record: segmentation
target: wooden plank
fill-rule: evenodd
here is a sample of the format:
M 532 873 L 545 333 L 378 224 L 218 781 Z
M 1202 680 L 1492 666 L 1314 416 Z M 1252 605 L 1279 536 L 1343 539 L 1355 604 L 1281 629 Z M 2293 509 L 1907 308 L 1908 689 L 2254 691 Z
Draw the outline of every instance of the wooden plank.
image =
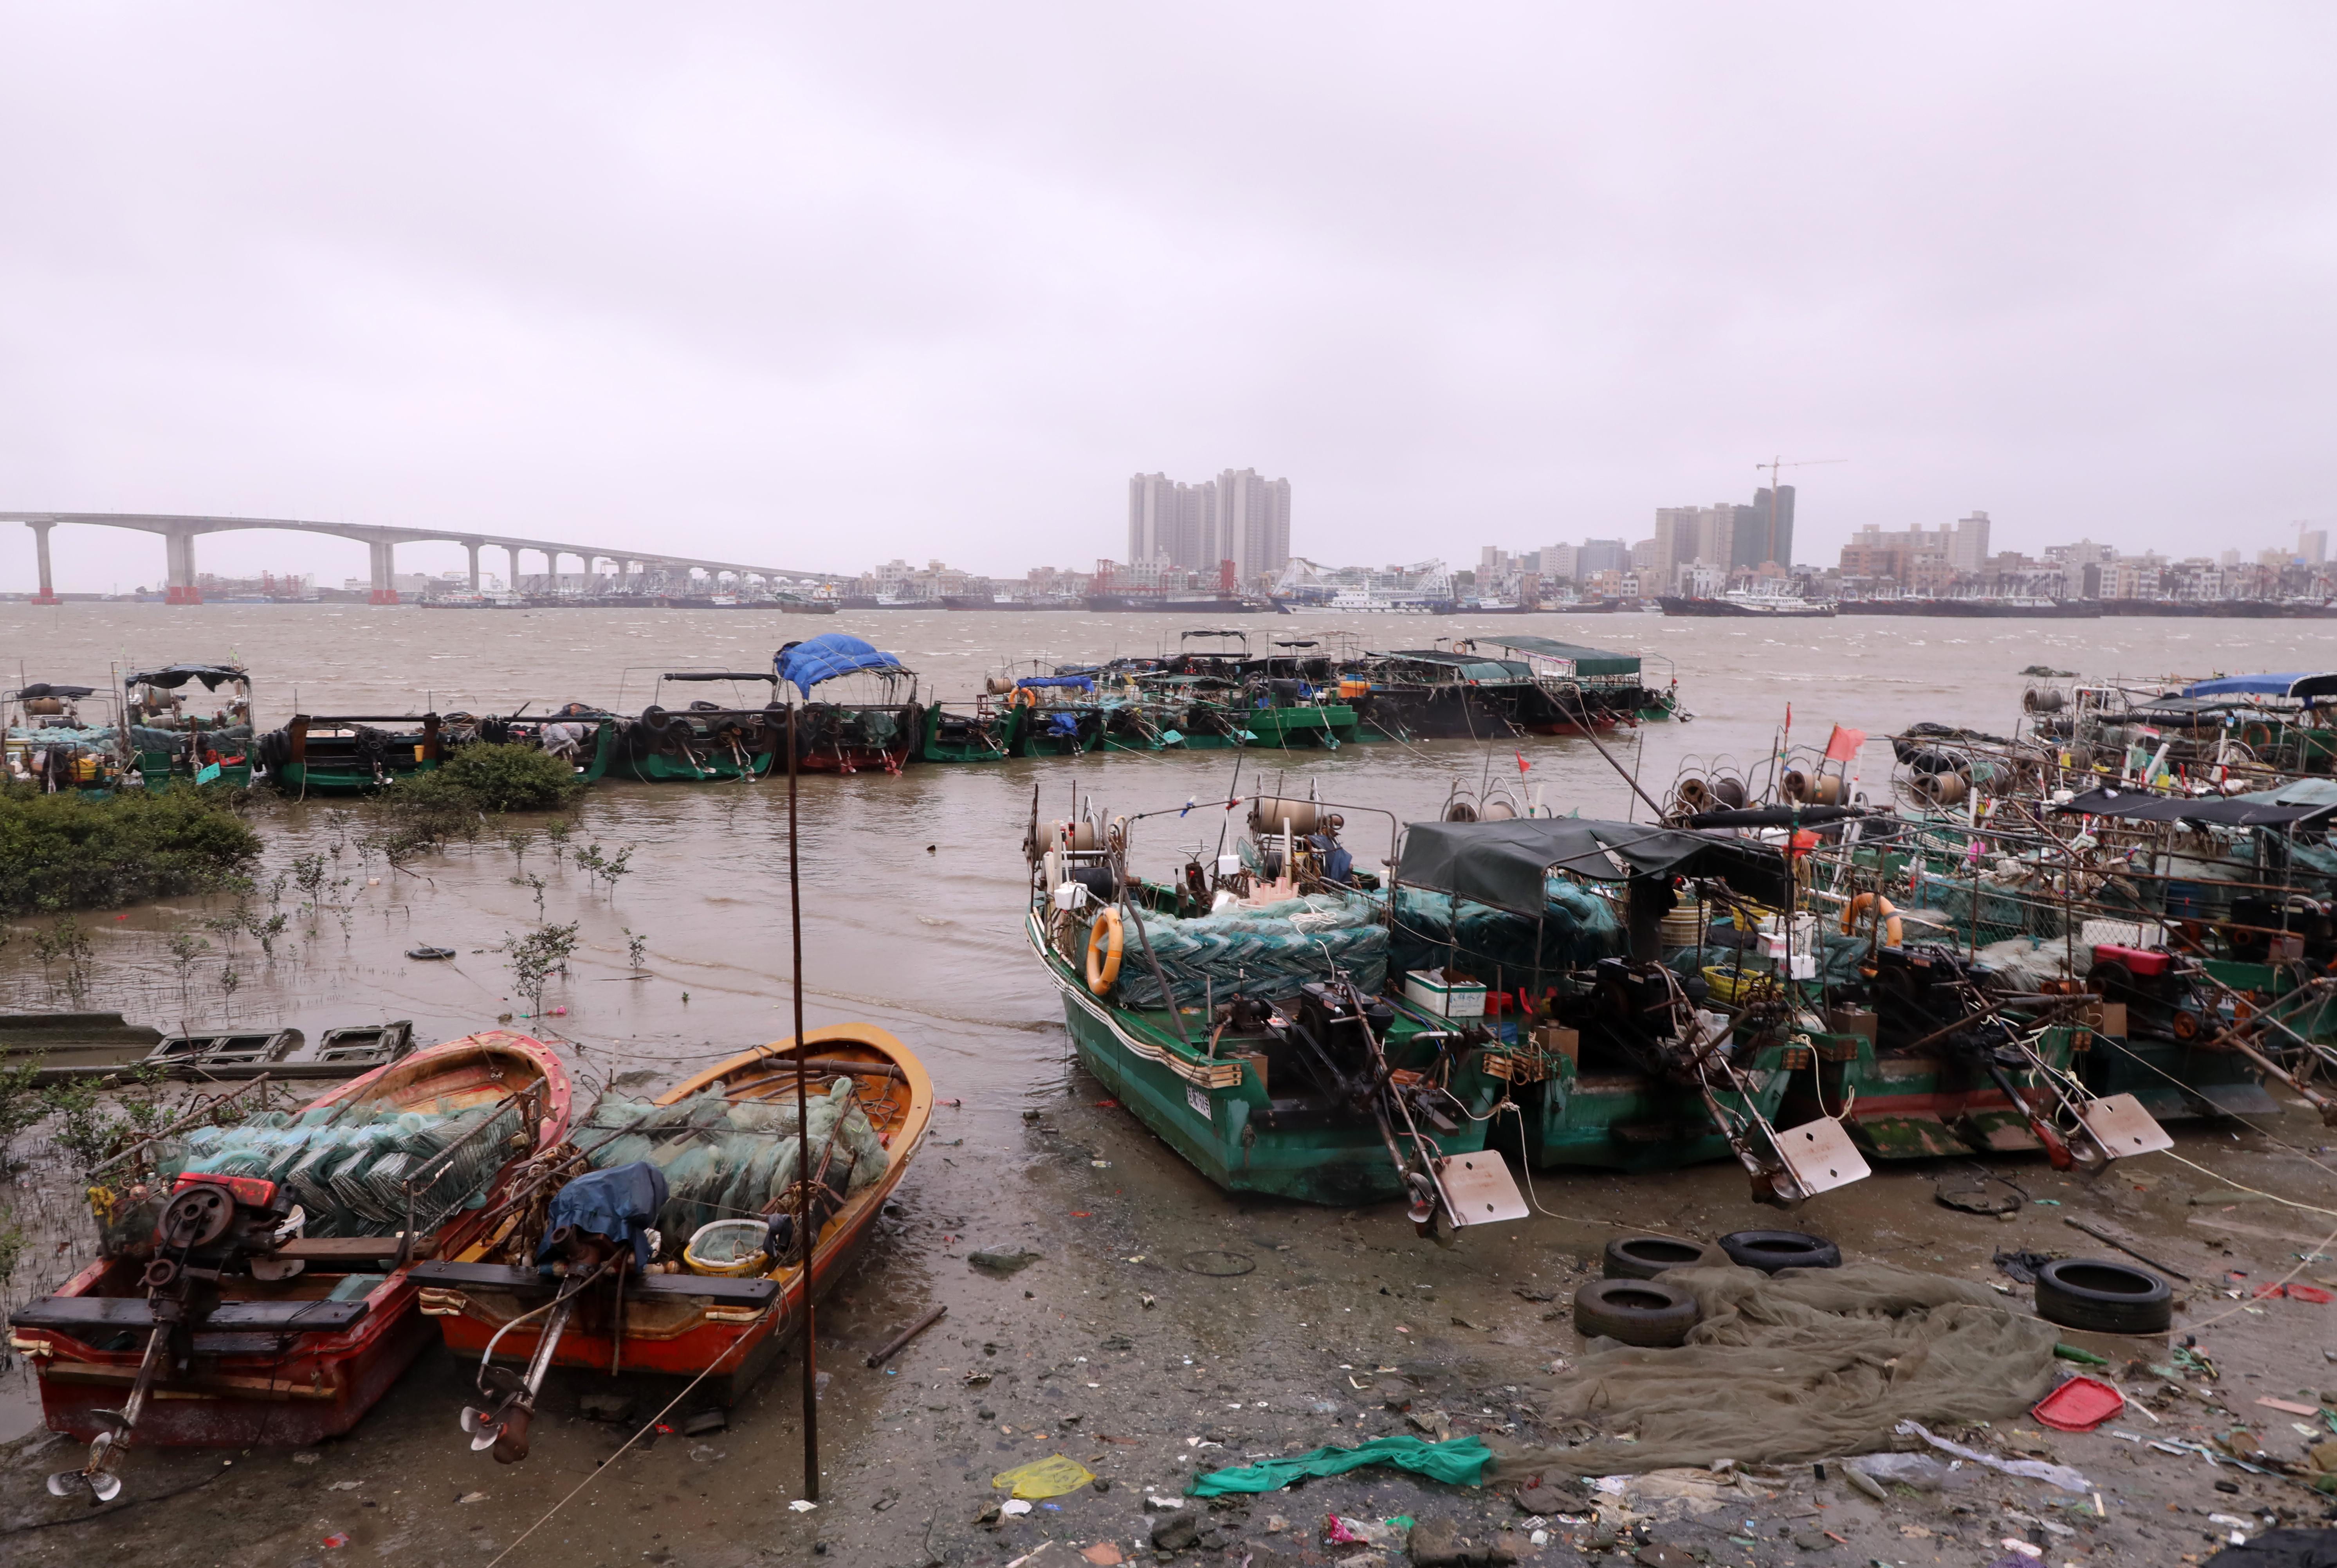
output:
M 391 1237 L 336 1237 L 298 1238 L 281 1244 L 266 1255 L 272 1260 L 296 1260 L 321 1265 L 396 1261 L 401 1239 Z M 416 1239 L 412 1257 L 427 1258 L 433 1254 L 436 1244 L 435 1236 Z
M 367 1314 L 366 1300 L 288 1300 L 267 1301 L 223 1301 L 200 1321 L 200 1328 L 220 1331 L 272 1329 L 297 1332 L 329 1332 L 345 1329 Z M 11 1324 L 20 1328 L 46 1329 L 75 1334 L 93 1329 L 136 1329 L 154 1327 L 156 1320 L 145 1298 L 119 1297 L 50 1296 L 28 1303 L 12 1314 Z

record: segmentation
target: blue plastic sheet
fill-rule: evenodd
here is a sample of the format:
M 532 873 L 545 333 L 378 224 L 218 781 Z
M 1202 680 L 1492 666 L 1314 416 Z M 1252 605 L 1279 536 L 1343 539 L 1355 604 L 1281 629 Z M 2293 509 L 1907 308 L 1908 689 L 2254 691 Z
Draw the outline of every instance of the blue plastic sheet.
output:
M 865 640 L 845 634 L 829 633 L 787 645 L 774 657 L 774 667 L 781 680 L 794 683 L 807 698 L 812 687 L 846 674 L 870 669 L 898 670 L 903 667 L 894 655 L 877 649 Z
M 570 1182 L 554 1195 L 549 1207 L 544 1239 L 538 1251 L 539 1263 L 547 1260 L 552 1250 L 552 1234 L 566 1225 L 632 1247 L 638 1269 L 645 1270 L 651 1260 L 647 1233 L 668 1195 L 667 1179 L 655 1164 L 642 1161 L 591 1172 Z

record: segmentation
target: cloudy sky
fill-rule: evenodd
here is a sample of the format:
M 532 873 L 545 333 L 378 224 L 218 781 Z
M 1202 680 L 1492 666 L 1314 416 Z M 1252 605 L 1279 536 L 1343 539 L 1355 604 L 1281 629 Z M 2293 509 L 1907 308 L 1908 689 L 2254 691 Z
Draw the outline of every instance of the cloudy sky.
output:
M 1655 506 L 1748 498 L 1765 458 L 1850 460 L 1801 472 L 1801 558 L 1825 560 L 1857 525 L 1936 524 L 1984 507 L 2002 545 L 2030 549 L 2083 534 L 2177 552 L 2293 541 L 2296 520 L 2337 521 L 2330 432 L 2337 403 L 2337 98 L 2326 90 L 2337 12 L 2280 6 L 128 6 L 0 7 L 0 508 L 200 511 L 488 529 L 834 570 L 928 555 L 1000 573 L 1124 553 L 1127 476 L 1250 466 L 1294 482 L 1294 548 L 1320 560 L 1472 560 L 1480 545 L 1648 533 Z M 56 535 L 61 588 L 159 579 L 160 541 L 88 529 Z M 364 571 L 359 545 L 248 533 L 203 541 L 205 569 Z M 30 586 L 29 538 L 0 528 L 0 587 Z

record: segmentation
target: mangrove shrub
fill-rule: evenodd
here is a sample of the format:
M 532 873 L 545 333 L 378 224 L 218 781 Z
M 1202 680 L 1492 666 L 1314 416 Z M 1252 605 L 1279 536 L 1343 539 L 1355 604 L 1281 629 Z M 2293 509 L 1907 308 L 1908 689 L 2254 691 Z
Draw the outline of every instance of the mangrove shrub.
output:
M 251 865 L 259 854 L 259 840 L 227 799 L 181 784 L 160 794 L 137 793 L 93 799 L 76 793 L 45 794 L 15 784 L 0 792 L 0 914 L 110 908 L 161 897 L 209 891 Z

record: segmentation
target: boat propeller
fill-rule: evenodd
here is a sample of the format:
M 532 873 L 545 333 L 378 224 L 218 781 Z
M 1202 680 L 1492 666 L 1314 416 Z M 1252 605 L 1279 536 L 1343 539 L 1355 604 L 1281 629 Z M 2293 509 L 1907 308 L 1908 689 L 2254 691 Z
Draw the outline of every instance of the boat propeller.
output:
M 504 1336 L 535 1313 L 532 1311 L 511 1319 L 490 1339 L 483 1356 L 475 1387 L 489 1403 L 484 1407 L 465 1405 L 460 1417 L 461 1429 L 470 1437 L 472 1452 L 492 1451 L 497 1463 L 513 1464 L 527 1458 L 536 1398 L 581 1296 L 595 1281 L 630 1259 L 631 1253 L 601 1235 L 562 1225 L 549 1239 L 568 1259 L 569 1272 L 549 1307 L 550 1312 L 523 1375 L 492 1362 L 495 1347 Z
M 215 1177 L 185 1172 L 161 1213 L 154 1233 L 155 1252 L 141 1277 L 152 1325 L 134 1382 L 122 1409 L 93 1412 L 107 1427 L 93 1439 L 83 1467 L 51 1474 L 44 1484 L 51 1495 L 64 1497 L 86 1490 L 94 1505 L 112 1501 L 122 1488 L 116 1468 L 129 1446 L 154 1382 L 164 1369 L 174 1338 L 191 1347 L 191 1332 L 218 1300 L 220 1275 L 231 1265 L 268 1252 L 288 1221 L 288 1204 L 275 1183 L 250 1177 Z

